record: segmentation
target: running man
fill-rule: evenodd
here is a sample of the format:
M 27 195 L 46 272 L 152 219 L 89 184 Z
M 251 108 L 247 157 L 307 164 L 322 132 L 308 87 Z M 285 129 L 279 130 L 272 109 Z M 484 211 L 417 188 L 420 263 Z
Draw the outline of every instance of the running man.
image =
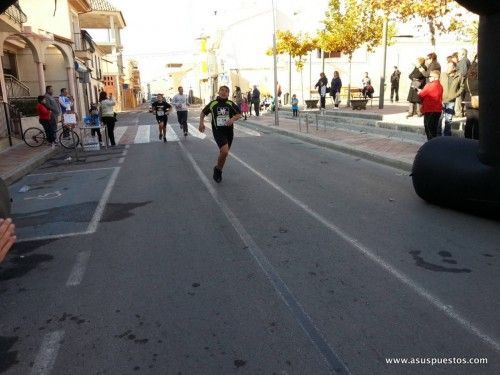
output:
M 152 103 L 152 109 L 156 116 L 156 119 L 159 125 L 159 139 L 161 140 L 163 136 L 163 141 L 166 142 L 166 135 L 168 118 L 168 114 L 172 111 L 172 107 L 164 98 L 162 94 L 157 94 L 157 98 L 155 102 Z
M 176 110 L 177 114 L 178 121 L 184 133 L 184 137 L 188 135 L 188 126 L 187 122 L 188 116 L 188 96 L 183 94 L 183 88 L 181 85 L 178 89 L 178 94 L 173 97 L 172 103 Z
M 203 133 L 205 129 L 204 122 L 204 117 L 211 113 L 212 117 L 211 121 L 213 136 L 220 150 L 217 162 L 213 172 L 213 179 L 219 184 L 222 180 L 222 171 L 232 143 L 234 135 L 234 131 L 233 126 L 234 122 L 241 118 L 241 114 L 240 110 L 236 104 L 228 99 L 230 90 L 227 86 L 220 86 L 218 93 L 218 97 L 205 106 L 201 112 L 199 124 L 199 131 Z

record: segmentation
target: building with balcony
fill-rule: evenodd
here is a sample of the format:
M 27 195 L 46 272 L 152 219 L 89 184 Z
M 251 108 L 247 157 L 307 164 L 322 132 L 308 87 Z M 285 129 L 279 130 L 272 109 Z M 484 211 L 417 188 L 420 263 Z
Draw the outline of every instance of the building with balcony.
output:
M 125 81 L 124 92 L 124 98 L 125 108 L 130 109 L 138 107 L 142 103 L 143 95 L 141 85 L 140 70 L 137 61 L 133 60 L 130 60 L 127 65 L 127 73 Z
M 108 0 L 89 0 L 91 7 L 91 11 L 79 15 L 79 20 L 80 26 L 86 30 L 92 37 L 95 42 L 97 48 L 102 52 L 101 63 L 101 73 L 104 86 L 103 89 L 109 94 L 113 95 L 117 103 L 116 110 L 120 110 L 125 107 L 124 89 L 125 81 L 125 72 L 122 54 L 123 47 L 121 41 L 120 30 L 126 26 L 124 18 L 120 10 L 114 6 Z

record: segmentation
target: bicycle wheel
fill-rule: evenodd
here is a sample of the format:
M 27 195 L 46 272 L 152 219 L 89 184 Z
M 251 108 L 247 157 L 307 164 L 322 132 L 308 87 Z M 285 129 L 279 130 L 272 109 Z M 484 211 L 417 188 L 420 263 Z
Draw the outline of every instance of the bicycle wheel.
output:
M 37 147 L 42 145 L 46 140 L 45 132 L 44 131 L 40 129 L 35 127 L 31 127 L 31 128 L 26 129 L 24 133 L 23 134 L 23 139 L 26 144 L 30 147 Z
M 77 133 L 70 129 L 69 129 L 61 131 L 59 137 L 59 142 L 64 148 L 68 149 L 72 149 L 76 148 L 79 144 L 80 142 L 79 137 Z

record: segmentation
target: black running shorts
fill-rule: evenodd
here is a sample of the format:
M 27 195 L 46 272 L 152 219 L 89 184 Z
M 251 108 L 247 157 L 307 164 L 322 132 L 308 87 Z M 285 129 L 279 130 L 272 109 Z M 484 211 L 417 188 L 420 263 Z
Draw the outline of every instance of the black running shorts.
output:
M 217 127 L 213 126 L 212 129 L 214 139 L 220 149 L 221 148 L 227 144 L 230 148 L 233 140 L 234 134 L 233 126 L 221 127 Z
M 160 121 L 161 122 L 166 125 L 168 120 L 168 116 L 166 115 L 162 116 L 156 116 L 156 119 L 159 125 Z

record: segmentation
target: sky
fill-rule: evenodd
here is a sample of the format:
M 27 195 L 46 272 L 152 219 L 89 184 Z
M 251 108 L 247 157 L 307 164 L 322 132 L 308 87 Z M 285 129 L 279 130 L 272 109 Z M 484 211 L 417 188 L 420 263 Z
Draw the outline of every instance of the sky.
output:
M 226 20 L 229 25 L 249 15 L 272 9 L 272 0 L 181 0 L 174 3 L 161 0 L 143 0 L 139 2 L 131 0 L 107 0 L 117 8 L 121 10 L 127 26 L 121 32 L 124 60 L 133 59 L 138 61 L 143 84 L 167 74 L 165 67 L 167 63 L 178 62 L 191 57 L 199 48 L 196 40 L 210 24 L 214 19 L 213 14 L 217 10 L 219 19 Z M 322 17 L 326 8 L 327 0 L 275 0 L 276 8 L 286 14 L 298 14 L 304 19 L 311 21 L 306 24 L 302 23 L 303 27 L 315 28 Z M 315 6 L 310 6 L 313 1 Z M 220 28 L 224 27 L 223 23 Z

